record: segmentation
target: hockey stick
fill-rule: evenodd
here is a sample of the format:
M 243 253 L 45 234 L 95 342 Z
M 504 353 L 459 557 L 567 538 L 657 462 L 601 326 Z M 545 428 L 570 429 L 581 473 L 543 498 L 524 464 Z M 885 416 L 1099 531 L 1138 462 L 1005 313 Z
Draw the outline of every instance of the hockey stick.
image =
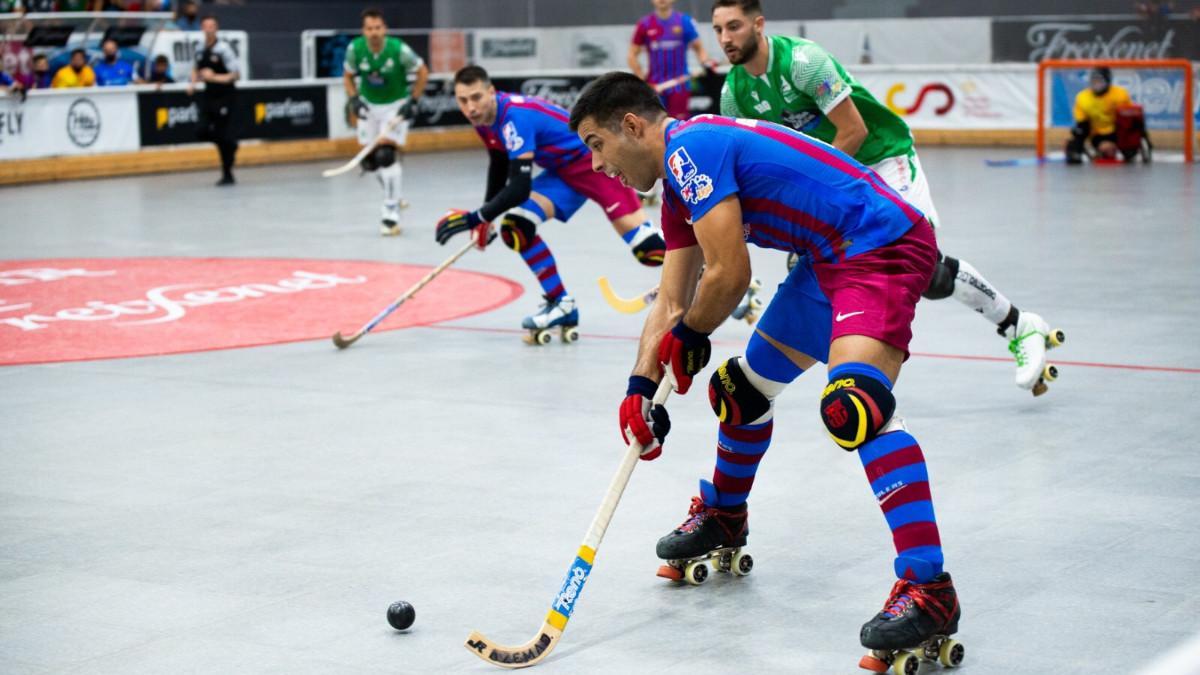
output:
M 605 301 L 613 308 L 619 312 L 629 314 L 634 314 L 643 310 L 656 299 L 659 289 L 657 285 L 637 297 L 628 299 L 618 296 L 613 290 L 606 276 L 600 276 L 597 281 Z
M 384 127 L 380 134 L 369 144 L 365 146 L 350 160 L 344 165 L 331 169 L 324 170 L 321 175 L 326 178 L 332 177 L 346 173 L 357 167 L 366 156 L 375 150 L 378 146 L 386 137 L 390 133 L 401 123 L 406 119 L 401 116 L 394 116 Z
M 692 71 L 687 74 L 676 77 L 653 85 L 656 92 L 660 94 L 667 90 L 679 85 L 689 82 L 690 80 L 704 76 L 708 71 L 701 69 L 702 70 Z
M 616 474 L 610 483 L 603 501 L 593 520 L 575 559 L 569 568 L 561 588 L 554 598 L 543 625 L 535 637 L 524 644 L 516 647 L 502 646 L 474 630 L 463 645 L 482 660 L 504 668 L 520 668 L 535 665 L 543 660 L 557 645 L 593 566 L 595 554 L 642 451 L 642 446 L 633 440 L 623 457 Z M 653 405 L 660 405 L 665 402 L 672 389 L 669 377 L 663 377 L 653 398 Z
M 378 314 L 359 330 L 349 336 L 343 336 L 340 331 L 332 335 L 332 340 L 339 350 L 347 348 L 371 330 L 407 300 L 412 297 L 426 285 L 477 244 L 472 240 L 431 271 Z

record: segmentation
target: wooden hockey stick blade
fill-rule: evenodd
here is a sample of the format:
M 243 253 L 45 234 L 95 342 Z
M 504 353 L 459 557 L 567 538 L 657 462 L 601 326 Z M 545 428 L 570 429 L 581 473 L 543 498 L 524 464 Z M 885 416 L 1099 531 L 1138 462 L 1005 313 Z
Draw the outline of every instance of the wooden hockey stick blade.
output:
M 533 639 L 517 647 L 509 647 L 497 644 L 476 631 L 472 632 L 464 644 L 466 648 L 482 660 L 504 668 L 522 668 L 538 664 L 554 649 L 562 635 L 593 568 L 596 553 L 643 449 L 637 441 L 633 439 L 626 449 L 617 470 L 609 485 L 600 507 L 597 511 L 558 592 L 555 596 L 541 629 Z M 658 386 L 652 400 L 652 405 L 663 405 L 673 389 L 671 377 L 664 377 Z
M 360 165 L 361 161 L 371 152 L 375 149 L 378 145 L 404 118 L 396 116 L 390 121 L 376 138 L 369 144 L 365 146 L 351 159 L 346 163 L 338 167 L 322 171 L 322 176 L 327 178 L 344 174 L 353 170 Z
M 554 649 L 562 635 L 562 630 L 553 626 L 547 620 L 535 638 L 518 647 L 506 647 L 496 643 L 477 631 L 473 631 L 464 643 L 466 648 L 483 660 L 494 665 L 511 669 L 521 668 L 536 665 Z
M 355 343 L 362 335 L 362 333 L 355 334 L 348 338 L 344 337 L 339 330 L 332 336 L 332 340 L 338 349 L 344 349 Z
M 614 292 L 606 276 L 600 276 L 597 281 L 605 301 L 614 309 L 621 313 L 634 314 L 643 310 L 657 297 L 658 291 L 657 286 L 635 298 L 622 298 Z

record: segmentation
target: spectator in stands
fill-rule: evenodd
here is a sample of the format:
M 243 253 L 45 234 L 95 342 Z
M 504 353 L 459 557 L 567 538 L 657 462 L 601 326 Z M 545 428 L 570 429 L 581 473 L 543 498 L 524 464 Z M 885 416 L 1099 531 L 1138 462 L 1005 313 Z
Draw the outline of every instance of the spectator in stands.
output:
M 53 75 L 50 69 L 50 64 L 46 54 L 37 54 L 33 56 L 32 67 L 32 72 L 29 84 L 29 88 L 34 89 L 45 89 L 52 87 Z
M 123 86 L 132 83 L 143 83 L 143 79 L 139 76 L 131 62 L 121 59 L 119 47 L 117 41 L 111 37 L 105 39 L 102 44 L 102 58 L 94 63 L 93 68 L 98 86 Z
M 193 0 L 182 0 L 178 6 L 173 24 L 176 29 L 183 31 L 197 31 L 201 30 L 201 21 L 199 16 L 197 3 Z
M 21 82 L 14 79 L 0 68 L 0 93 L 5 94 L 11 93 L 23 99 L 24 95 L 25 89 Z
M 175 82 L 171 74 L 169 59 L 164 55 L 160 54 L 155 57 L 152 63 L 152 67 L 148 82 L 161 86 L 163 84 L 171 84 Z
M 55 74 L 51 84 L 52 88 L 87 87 L 94 86 L 96 82 L 95 74 L 92 68 L 88 65 L 86 52 L 82 49 L 76 49 L 71 52 L 70 62 L 58 70 Z

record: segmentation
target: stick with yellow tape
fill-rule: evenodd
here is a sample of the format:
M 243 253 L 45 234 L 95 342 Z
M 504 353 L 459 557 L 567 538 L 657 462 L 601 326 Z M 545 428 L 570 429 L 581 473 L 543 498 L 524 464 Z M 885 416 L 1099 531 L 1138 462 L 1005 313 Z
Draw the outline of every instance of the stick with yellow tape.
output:
M 477 631 L 471 633 L 464 644 L 467 649 L 485 661 L 504 668 L 520 668 L 535 665 L 545 658 L 556 646 L 567 624 L 592 568 L 596 552 L 642 451 L 641 445 L 634 441 L 629 446 L 583 541 L 559 591 L 555 596 L 542 627 L 534 638 L 522 645 L 514 647 L 500 645 Z M 671 391 L 670 379 L 664 377 L 653 398 L 654 405 L 663 405 Z

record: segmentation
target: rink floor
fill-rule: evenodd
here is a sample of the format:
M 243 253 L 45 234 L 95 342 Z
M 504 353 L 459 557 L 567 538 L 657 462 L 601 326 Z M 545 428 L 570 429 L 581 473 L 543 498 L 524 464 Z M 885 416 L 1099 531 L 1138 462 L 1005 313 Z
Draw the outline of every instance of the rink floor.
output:
M 571 222 L 543 228 L 567 286 L 580 302 L 583 339 L 576 345 L 525 346 L 516 327 L 538 303 L 536 284 L 517 256 L 501 247 L 464 257 L 457 267 L 505 276 L 525 286 L 525 296 L 492 312 L 437 325 L 372 334 L 343 353 L 323 339 L 272 346 L 155 357 L 0 367 L 0 673 L 218 673 L 495 672 L 461 647 L 473 628 L 503 643 L 522 644 L 537 631 L 622 453 L 615 420 L 643 317 L 618 314 L 603 303 L 594 279 L 606 274 L 624 296 L 654 285 L 655 272 L 638 266 L 592 204 Z M 1067 346 L 1051 354 L 1063 373 L 1047 395 L 1036 399 L 1013 386 L 1006 345 L 987 323 L 951 300 L 920 303 L 911 358 L 897 386 L 898 408 L 925 449 L 947 561 L 963 602 L 964 674 L 1126 672 L 1200 629 L 1200 456 L 1193 415 L 1200 390 L 1200 175 L 1188 166 L 986 168 L 982 160 L 1014 152 L 928 149 L 921 153 L 944 224 L 942 250 L 969 261 L 1016 302 L 1067 331 Z M 779 401 L 775 437 L 750 500 L 754 570 L 748 578 L 715 577 L 704 588 L 676 587 L 655 576 L 654 542 L 682 520 L 699 478 L 711 476 L 716 426 L 702 387 L 670 403 L 675 426 L 661 459 L 637 466 L 564 638 L 538 672 L 857 672 L 859 625 L 879 609 L 892 583 L 890 536 L 856 459 L 829 442 L 816 414 L 823 369 L 803 376 Z M 451 252 L 433 243 L 433 221 L 448 207 L 477 207 L 485 178 L 484 152 L 410 156 L 405 171 L 405 235 L 391 240 L 376 235 L 379 189 L 370 178 L 321 179 L 322 164 L 239 170 L 236 189 L 216 190 L 209 172 L 0 189 L 0 259 L 169 256 L 355 259 L 435 265 Z M 715 334 L 714 364 L 739 352 L 752 329 L 728 323 Z M 754 251 L 755 272 L 772 290 L 785 274 L 782 253 Z M 399 598 L 416 606 L 415 627 L 399 634 L 384 622 L 385 608 Z

